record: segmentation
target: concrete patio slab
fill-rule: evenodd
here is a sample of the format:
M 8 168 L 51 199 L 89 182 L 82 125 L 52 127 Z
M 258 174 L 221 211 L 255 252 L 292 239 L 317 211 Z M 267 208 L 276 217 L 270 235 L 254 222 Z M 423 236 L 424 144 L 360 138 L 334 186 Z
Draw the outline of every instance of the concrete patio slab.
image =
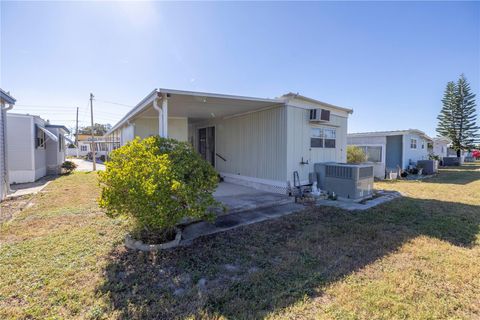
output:
M 393 191 L 377 191 L 377 197 L 373 198 L 374 199 L 367 200 L 360 202 L 361 203 L 345 200 L 330 200 L 322 199 L 316 201 L 316 206 L 328 206 L 335 207 L 346 210 L 351 211 L 357 210 L 361 211 L 366 210 L 381 204 L 385 203 L 402 196 L 399 192 Z
M 264 208 L 291 203 L 295 200 L 287 195 L 267 192 L 243 186 L 225 182 L 220 182 L 217 188 L 213 195 L 215 199 L 223 204 L 227 209 L 227 214 L 230 214 L 238 212 Z M 221 215 L 224 213 L 219 211 L 216 214 Z
M 239 227 L 255 223 L 288 215 L 306 209 L 303 205 L 292 203 L 267 207 L 264 208 L 248 211 L 239 212 L 221 216 L 218 217 L 214 223 L 202 221 L 185 226 L 182 231 L 182 240 L 180 241 L 180 245 L 186 245 L 196 238 L 225 231 Z

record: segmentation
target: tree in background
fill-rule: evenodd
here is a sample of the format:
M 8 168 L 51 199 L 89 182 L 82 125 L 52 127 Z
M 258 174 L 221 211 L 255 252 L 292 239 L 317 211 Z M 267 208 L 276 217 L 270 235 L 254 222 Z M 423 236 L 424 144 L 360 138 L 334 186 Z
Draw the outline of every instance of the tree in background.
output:
M 108 132 L 112 127 L 110 124 L 103 124 L 95 123 L 94 126 L 94 135 L 98 135 L 102 136 Z M 79 134 L 91 134 L 91 126 L 87 126 L 79 128 Z
M 471 92 L 469 84 L 462 73 L 456 84 L 450 80 L 447 84 L 442 101 L 443 106 L 437 118 L 438 119 L 437 132 L 441 135 L 452 139 L 452 148 L 457 151 L 457 156 L 460 157 L 462 150 L 471 150 L 474 146 L 475 141 L 480 137 L 478 131 L 480 128 L 476 124 L 476 110 L 475 95 Z

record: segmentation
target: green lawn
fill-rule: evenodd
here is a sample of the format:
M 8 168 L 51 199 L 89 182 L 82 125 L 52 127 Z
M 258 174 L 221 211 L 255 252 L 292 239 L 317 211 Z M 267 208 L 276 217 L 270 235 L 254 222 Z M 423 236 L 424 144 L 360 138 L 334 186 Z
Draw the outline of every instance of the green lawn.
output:
M 382 182 L 377 184 L 377 188 L 402 191 L 405 197 L 364 212 L 352 213 L 333 208 L 316 208 L 276 220 L 265 222 L 197 240 L 191 246 L 172 251 L 147 254 L 125 250 L 122 243 L 126 228 L 124 221 L 107 218 L 94 203 L 99 191 L 94 173 L 79 173 L 57 179 L 42 193 L 33 198 L 33 206 L 15 215 L 13 220 L 0 225 L 0 319 L 20 318 L 165 319 L 177 318 L 238 319 L 333 319 L 446 319 L 480 319 L 480 164 L 441 170 L 439 176 L 421 181 Z

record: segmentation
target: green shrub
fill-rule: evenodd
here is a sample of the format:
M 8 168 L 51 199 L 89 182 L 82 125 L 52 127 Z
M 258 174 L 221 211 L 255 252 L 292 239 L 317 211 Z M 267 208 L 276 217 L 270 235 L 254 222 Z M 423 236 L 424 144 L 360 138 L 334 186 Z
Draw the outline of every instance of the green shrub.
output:
M 347 146 L 347 163 L 361 163 L 366 161 L 366 155 L 364 151 L 360 148 L 355 146 Z
M 141 232 L 145 231 L 149 233 L 162 232 L 169 232 L 184 218 L 202 219 L 211 220 L 214 216 L 209 208 L 218 205 L 212 195 L 218 184 L 217 174 L 213 167 L 199 156 L 188 143 L 157 137 L 148 137 L 142 140 L 138 138 L 111 153 L 104 172 L 99 172 L 99 179 L 102 190 L 99 202 L 100 206 L 107 209 L 107 214 L 112 217 L 120 215 L 126 215 L 132 218 L 137 229 Z
M 65 173 L 65 174 L 69 174 L 74 171 L 77 167 L 77 166 L 74 162 L 70 161 L 65 161 L 61 166 L 61 167 Z

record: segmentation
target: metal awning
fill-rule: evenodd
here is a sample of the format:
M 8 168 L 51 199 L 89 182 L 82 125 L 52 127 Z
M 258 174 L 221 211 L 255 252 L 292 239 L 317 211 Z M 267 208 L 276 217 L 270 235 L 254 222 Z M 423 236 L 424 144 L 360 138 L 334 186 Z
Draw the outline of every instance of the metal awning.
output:
M 76 146 L 74 141 L 72 140 L 66 136 L 64 136 L 65 140 L 72 144 L 72 145 Z
M 38 128 L 44 132 L 49 138 L 56 142 L 58 142 L 58 137 L 54 134 L 45 128 L 44 127 L 38 126 Z

